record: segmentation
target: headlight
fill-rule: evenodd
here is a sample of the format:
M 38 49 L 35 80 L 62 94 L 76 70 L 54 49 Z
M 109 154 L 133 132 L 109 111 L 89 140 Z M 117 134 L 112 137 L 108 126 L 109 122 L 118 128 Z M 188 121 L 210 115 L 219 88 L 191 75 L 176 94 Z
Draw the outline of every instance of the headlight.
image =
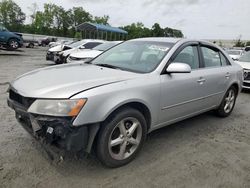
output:
M 37 114 L 55 116 L 68 116 L 73 117 L 78 115 L 80 111 L 87 101 L 87 99 L 61 100 L 48 100 L 38 99 L 32 104 L 28 110 L 28 112 Z

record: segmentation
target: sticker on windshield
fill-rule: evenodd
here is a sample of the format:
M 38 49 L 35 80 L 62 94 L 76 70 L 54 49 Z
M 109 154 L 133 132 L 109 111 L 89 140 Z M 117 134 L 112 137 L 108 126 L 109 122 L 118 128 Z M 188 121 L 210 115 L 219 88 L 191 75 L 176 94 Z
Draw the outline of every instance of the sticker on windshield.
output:
M 163 46 L 152 45 L 148 47 L 148 49 L 153 50 L 164 51 L 164 52 L 169 50 L 169 48 L 164 46 Z

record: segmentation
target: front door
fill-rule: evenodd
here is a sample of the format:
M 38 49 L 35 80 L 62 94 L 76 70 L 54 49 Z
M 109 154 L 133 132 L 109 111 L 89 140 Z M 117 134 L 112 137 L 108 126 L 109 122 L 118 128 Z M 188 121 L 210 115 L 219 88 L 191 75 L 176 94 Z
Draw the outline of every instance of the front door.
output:
M 200 68 L 200 64 L 198 52 L 198 45 L 188 45 L 179 52 L 171 63 L 184 63 L 189 64 L 192 70 L 191 73 L 179 73 L 165 74 L 161 75 L 161 98 L 160 109 L 161 107 L 160 116 L 160 123 L 170 123 L 184 117 L 188 116 L 197 112 L 201 110 L 204 106 L 202 99 L 204 95 L 204 90 L 206 89 L 205 82 L 203 77 L 203 73 Z

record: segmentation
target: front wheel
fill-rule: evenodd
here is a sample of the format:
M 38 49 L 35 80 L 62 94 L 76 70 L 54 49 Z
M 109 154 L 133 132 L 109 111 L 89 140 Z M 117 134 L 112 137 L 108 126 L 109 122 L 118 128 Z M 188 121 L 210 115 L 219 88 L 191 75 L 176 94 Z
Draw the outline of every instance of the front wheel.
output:
M 11 50 L 15 50 L 18 49 L 19 45 L 18 41 L 16 40 L 18 39 L 10 39 L 8 42 L 8 46 Z
M 217 115 L 222 117 L 226 117 L 230 115 L 233 110 L 233 108 L 234 108 L 237 96 L 237 90 L 233 86 L 229 88 L 224 97 L 219 107 L 216 111 Z
M 131 108 L 126 108 L 119 111 L 113 116 L 109 118 L 103 124 L 98 136 L 97 145 L 97 155 L 100 161 L 105 165 L 109 167 L 118 167 L 126 164 L 132 161 L 141 148 L 146 137 L 146 122 L 144 116 L 140 112 L 135 109 Z

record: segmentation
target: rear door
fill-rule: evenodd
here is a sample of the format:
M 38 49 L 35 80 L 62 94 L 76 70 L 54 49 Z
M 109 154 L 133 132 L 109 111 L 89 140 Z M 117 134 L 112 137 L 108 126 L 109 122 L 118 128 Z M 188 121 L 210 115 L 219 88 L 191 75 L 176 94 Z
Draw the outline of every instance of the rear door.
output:
M 201 70 L 203 73 L 206 84 L 205 93 L 206 91 L 206 98 L 204 98 L 207 104 L 211 104 L 214 106 L 218 106 L 227 89 L 229 86 L 232 74 L 231 67 L 228 61 L 220 50 L 211 46 L 207 45 L 201 45 L 200 48 L 201 53 L 202 57 L 202 64 L 203 68 Z

